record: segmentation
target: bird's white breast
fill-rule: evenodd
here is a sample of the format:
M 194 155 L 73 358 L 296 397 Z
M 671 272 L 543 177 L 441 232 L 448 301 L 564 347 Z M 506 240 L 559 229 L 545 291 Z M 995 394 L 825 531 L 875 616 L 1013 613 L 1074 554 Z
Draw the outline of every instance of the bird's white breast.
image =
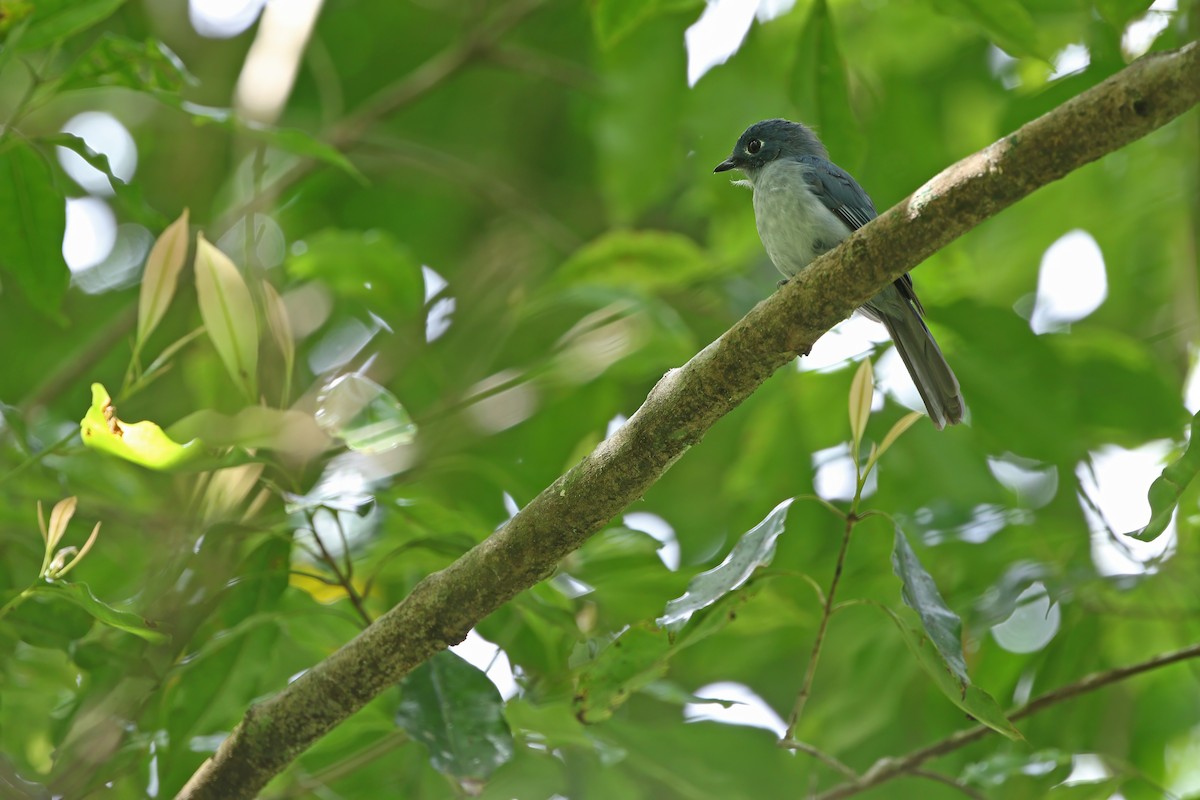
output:
M 776 267 L 786 276 L 794 275 L 806 266 L 817 256 L 831 249 L 850 234 L 851 230 L 810 191 L 804 179 L 804 165 L 794 161 L 776 160 L 761 168 L 751 179 L 754 189 L 753 202 L 758 231 L 765 248 Z

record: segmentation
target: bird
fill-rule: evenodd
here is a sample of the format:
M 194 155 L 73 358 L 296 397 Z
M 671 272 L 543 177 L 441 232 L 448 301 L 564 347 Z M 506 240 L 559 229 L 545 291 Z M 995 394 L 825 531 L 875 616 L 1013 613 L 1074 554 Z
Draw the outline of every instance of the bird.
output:
M 781 119 L 770 119 L 753 124 L 741 134 L 730 156 L 715 167 L 714 173 L 740 169 L 753 191 L 753 205 L 759 237 L 771 260 L 786 279 L 792 277 L 878 215 L 870 197 L 850 174 L 832 162 L 826 149 L 814 131 L 802 123 Z M 915 292 L 911 277 L 907 273 L 876 294 L 858 311 L 885 326 L 937 429 L 962 422 L 965 406 L 959 383 L 923 318 L 924 310 Z

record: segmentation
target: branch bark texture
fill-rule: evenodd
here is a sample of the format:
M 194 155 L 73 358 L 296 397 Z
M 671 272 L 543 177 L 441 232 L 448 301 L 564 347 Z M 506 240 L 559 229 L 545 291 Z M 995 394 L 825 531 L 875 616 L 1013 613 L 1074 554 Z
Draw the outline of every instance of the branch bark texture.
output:
M 253 707 L 212 758 L 195 773 L 180 796 L 189 800 L 251 798 L 307 747 L 433 654 L 461 640 L 478 621 L 552 573 L 561 558 L 579 547 L 658 480 L 703 435 L 771 375 L 883 287 L 971 228 L 1042 186 L 1159 128 L 1200 101 L 1200 47 L 1193 43 L 1179 50 L 1148 56 L 981 151 L 953 165 L 810 266 L 679 369 L 668 371 L 626 425 L 543 491 L 501 529 L 446 568 L 423 579 L 406 598 L 350 642 L 273 697 Z

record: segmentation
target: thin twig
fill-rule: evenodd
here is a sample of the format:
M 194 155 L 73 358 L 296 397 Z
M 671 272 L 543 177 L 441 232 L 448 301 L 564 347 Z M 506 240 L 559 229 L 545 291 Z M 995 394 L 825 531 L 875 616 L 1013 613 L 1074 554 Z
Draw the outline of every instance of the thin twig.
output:
M 815 800 L 835 800 L 852 796 L 903 775 L 913 774 L 927 761 L 954 751 L 985 737 L 994 731 L 984 725 L 956 732 L 940 741 L 897 758 L 885 758 L 878 761 L 856 781 L 841 784 L 819 795 Z M 1015 722 L 1037 713 L 1051 706 L 1143 673 L 1200 656 L 1200 642 L 1177 651 L 1159 655 L 1140 663 L 1093 674 L 1044 694 L 1008 714 L 1009 720 Z
M 851 768 L 843 762 L 811 745 L 795 739 L 781 739 L 778 744 L 779 748 L 802 752 L 821 762 L 851 781 L 858 781 L 860 776 Z
M 927 770 L 919 769 L 911 772 L 910 774 L 916 777 L 920 777 L 947 785 L 955 789 L 974 800 L 985 800 L 985 796 L 976 790 L 951 777 Z
M 788 726 L 784 737 L 784 741 L 794 741 L 794 733 L 810 694 L 833 605 L 838 585 L 843 572 L 844 564 L 856 517 L 851 514 L 845 517 L 844 533 L 829 590 L 826 594 L 821 618 L 801 688 L 798 694 L 788 721 Z
M 373 621 L 366 609 L 362 598 L 353 586 L 351 579 L 343 572 L 336 558 L 334 558 L 324 544 L 316 525 L 314 515 L 310 513 L 307 514 L 310 529 L 321 554 L 321 559 L 334 574 L 364 623 L 369 626 Z M 330 513 L 338 513 L 334 511 Z

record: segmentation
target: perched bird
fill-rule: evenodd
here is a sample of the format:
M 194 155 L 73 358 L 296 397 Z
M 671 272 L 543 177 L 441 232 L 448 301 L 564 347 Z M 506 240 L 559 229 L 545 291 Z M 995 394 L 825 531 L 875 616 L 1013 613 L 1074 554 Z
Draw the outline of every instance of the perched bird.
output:
M 878 215 L 872 201 L 853 177 L 830 161 L 826 149 L 813 131 L 805 125 L 778 118 L 755 123 L 742 134 L 729 158 L 717 165 L 714 172 L 740 169 L 753 189 L 753 203 L 759 236 L 774 265 L 787 277 L 795 275 L 817 257 L 833 247 Z M 959 383 L 922 318 L 923 309 L 915 293 L 910 275 L 906 274 L 872 298 L 860 311 L 886 328 L 918 390 L 937 429 L 962 421 L 964 406 Z

